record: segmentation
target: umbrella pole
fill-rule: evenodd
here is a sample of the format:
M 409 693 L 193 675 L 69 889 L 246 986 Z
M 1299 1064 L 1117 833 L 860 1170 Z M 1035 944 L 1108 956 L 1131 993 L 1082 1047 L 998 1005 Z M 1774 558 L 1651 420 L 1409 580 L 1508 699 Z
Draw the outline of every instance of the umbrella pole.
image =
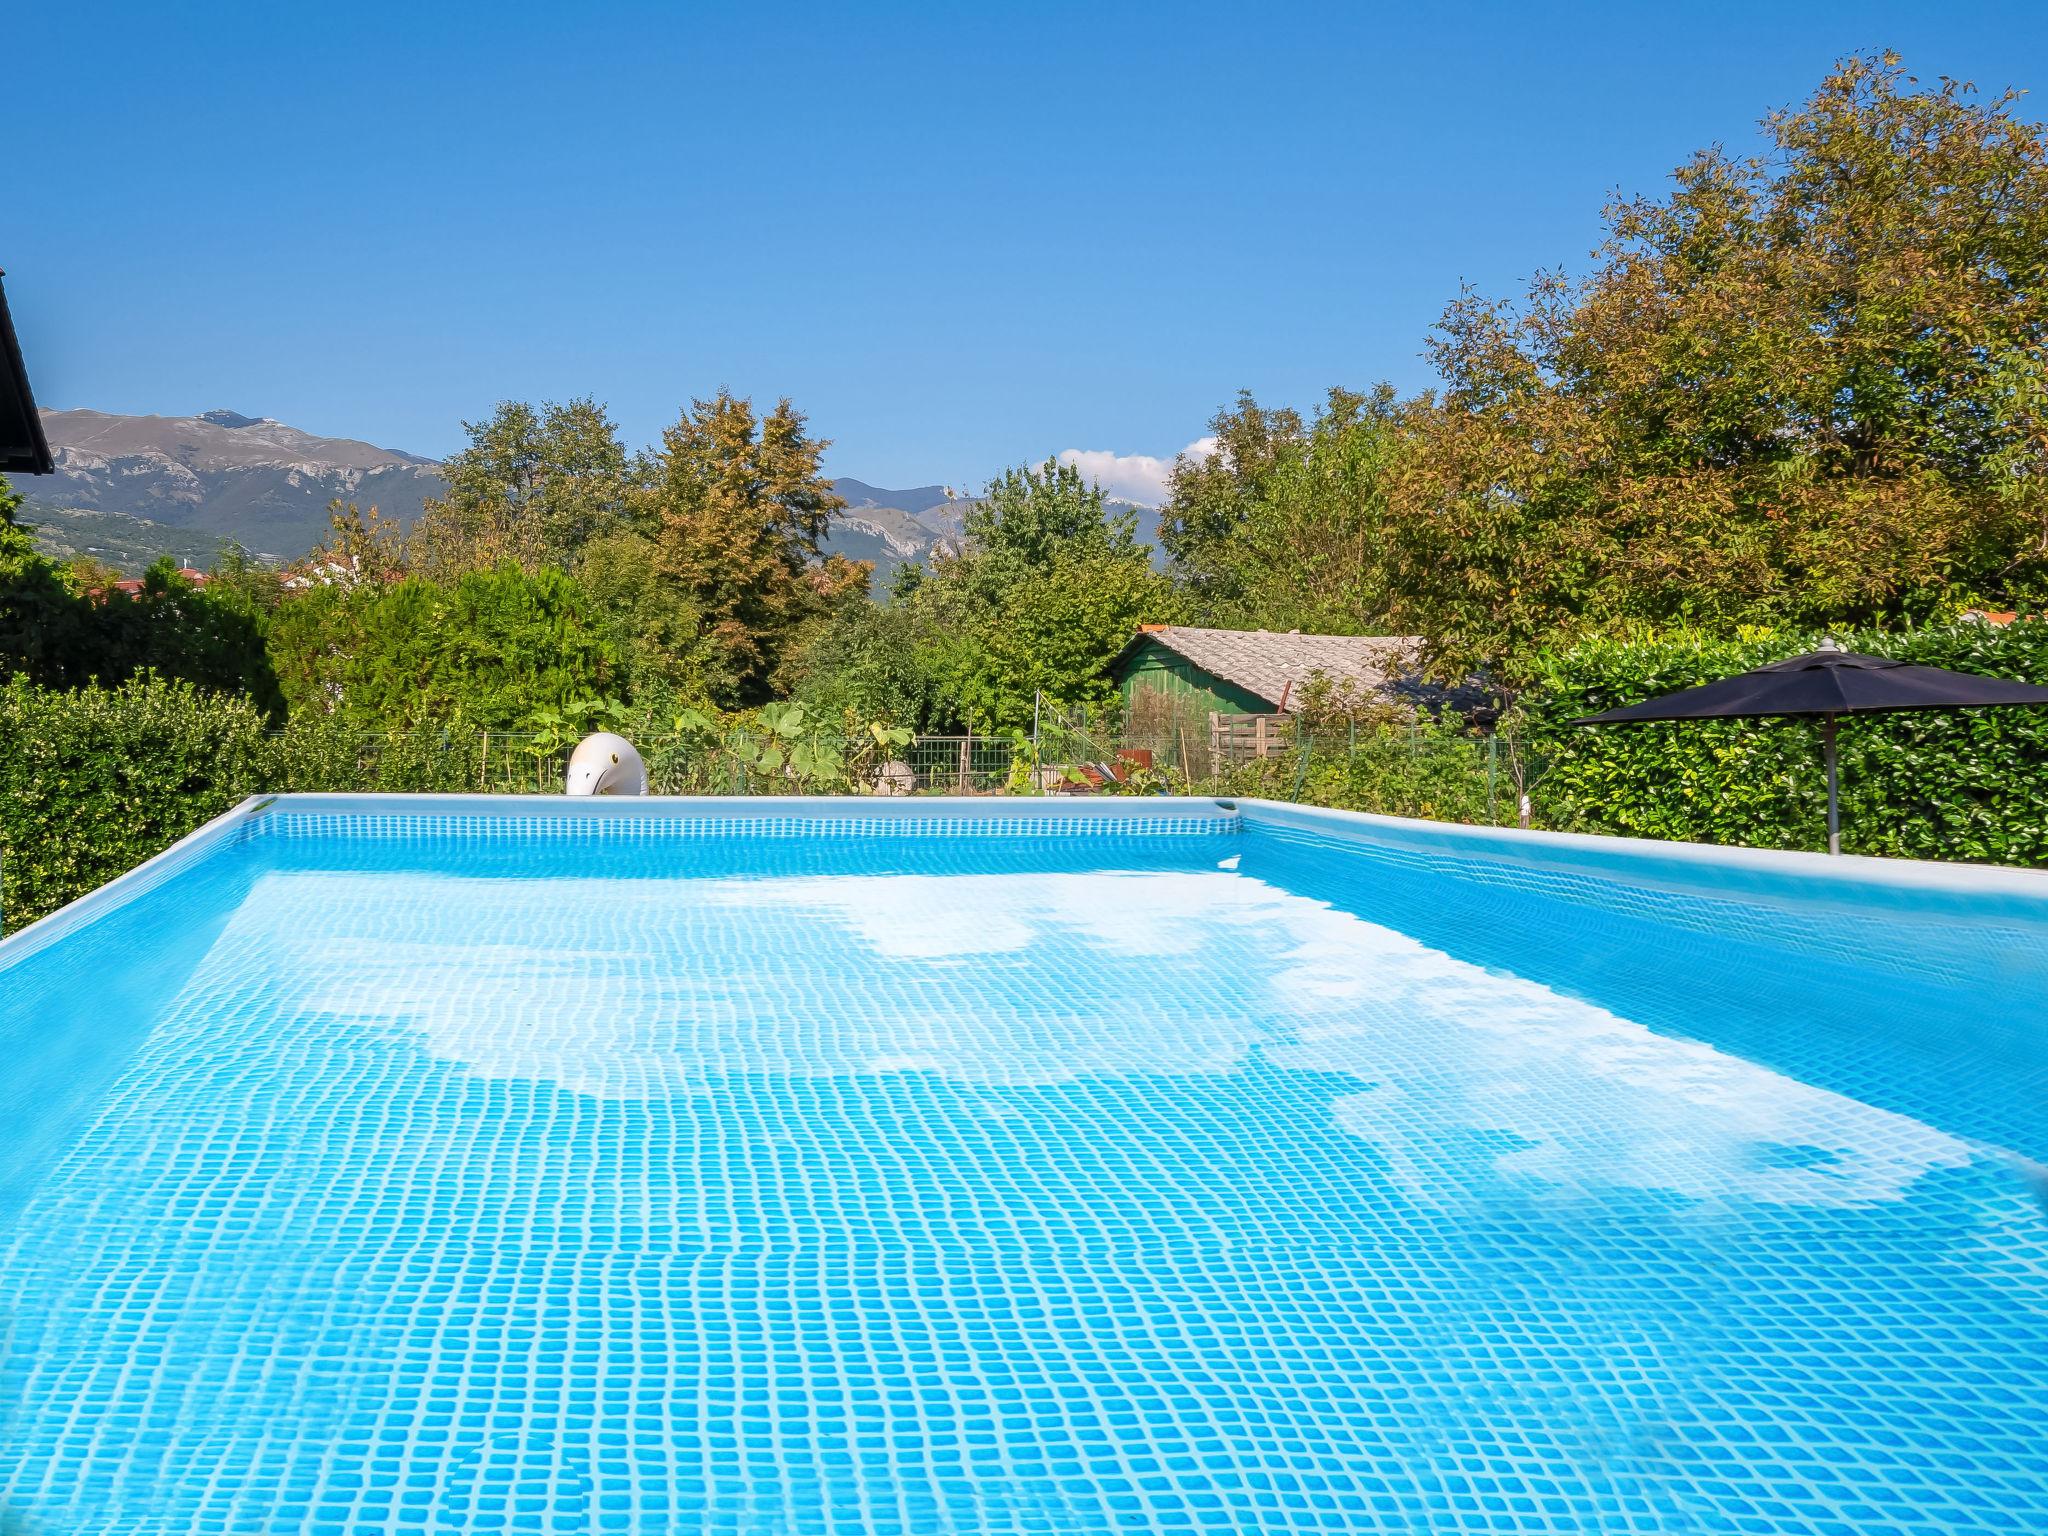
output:
M 1837 717 L 1831 714 L 1823 718 L 1823 737 L 1826 769 L 1827 799 L 1828 852 L 1831 856 L 1840 854 L 1837 758 Z

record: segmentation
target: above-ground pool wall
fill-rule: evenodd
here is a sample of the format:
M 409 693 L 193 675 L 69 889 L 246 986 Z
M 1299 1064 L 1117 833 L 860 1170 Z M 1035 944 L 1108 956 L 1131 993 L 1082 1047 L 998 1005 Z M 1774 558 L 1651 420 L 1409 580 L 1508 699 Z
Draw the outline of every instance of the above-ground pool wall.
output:
M 450 848 L 460 848 L 459 873 L 500 878 L 645 878 L 799 872 L 807 861 L 823 874 L 841 867 L 845 842 L 859 841 L 873 854 L 869 873 L 930 871 L 933 847 L 971 841 L 996 863 L 1027 848 L 1037 868 L 1052 860 L 1077 872 L 1140 860 L 1205 868 L 1234 851 L 1241 818 L 1215 801 L 889 798 L 861 797 L 647 797 L 638 799 L 316 794 L 278 796 L 250 830 L 296 869 L 418 869 L 448 875 Z
M 1396 929 L 1461 960 L 1521 976 L 1662 1032 L 1701 1040 L 1797 1078 L 2045 1162 L 2048 1151 L 2048 878 L 2022 872 L 1750 852 L 1454 827 L 1318 811 L 1245 801 L 1242 872 Z
M 237 808 L 132 872 L 15 934 L 0 945 L 0 1126 L 8 1138 L 7 1155 L 0 1159 L 0 1218 L 36 1183 L 48 1158 L 62 1150 L 112 1082 L 129 1067 L 167 1003 L 184 986 L 260 873 L 263 862 L 242 806 Z

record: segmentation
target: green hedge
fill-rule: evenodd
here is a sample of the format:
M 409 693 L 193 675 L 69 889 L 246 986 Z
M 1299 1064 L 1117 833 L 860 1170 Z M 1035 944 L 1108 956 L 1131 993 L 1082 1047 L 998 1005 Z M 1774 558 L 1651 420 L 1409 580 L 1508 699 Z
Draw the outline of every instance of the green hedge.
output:
M 268 647 L 291 716 L 339 715 L 359 730 L 430 729 L 457 718 L 475 729 L 516 730 L 541 707 L 563 708 L 580 699 L 614 697 L 625 685 L 603 618 L 571 578 L 551 568 L 531 573 L 510 564 L 443 584 L 414 577 L 389 586 L 319 587 L 281 604 L 269 620 Z
M 270 751 L 264 716 L 243 697 L 201 693 L 187 683 L 143 677 L 111 689 L 95 685 L 73 691 L 43 690 L 18 679 L 0 690 L 0 915 L 10 931 L 113 878 L 225 810 L 265 780 Z
M 1586 643 L 1547 660 L 1542 683 L 1525 701 L 1532 744 L 1542 764 L 1535 797 L 1543 823 L 1565 829 L 1776 848 L 1817 850 L 1825 847 L 1825 785 L 1818 723 L 1807 721 L 1680 722 L 1622 727 L 1571 727 L 1570 718 L 1702 683 L 1816 647 L 1820 636 L 1757 633 L 1736 640 L 1681 636 Z M 1839 729 L 1843 851 L 1889 856 L 2048 865 L 2048 710 L 1996 709 L 1844 718 Z M 2048 684 L 2048 620 L 2026 619 L 2001 628 L 1972 620 L 1906 632 L 1838 632 L 1846 648 L 1935 666 Z
M 39 688 L 20 678 L 0 688 L 0 925 L 9 932 L 111 880 L 251 794 L 288 791 L 402 791 L 523 790 L 536 786 L 533 756 L 500 746 L 498 760 L 487 759 L 483 735 L 466 725 L 367 734 L 343 721 L 311 717 L 278 732 L 245 697 L 204 692 L 186 683 L 142 675 L 110 689 L 96 684 L 72 691 Z

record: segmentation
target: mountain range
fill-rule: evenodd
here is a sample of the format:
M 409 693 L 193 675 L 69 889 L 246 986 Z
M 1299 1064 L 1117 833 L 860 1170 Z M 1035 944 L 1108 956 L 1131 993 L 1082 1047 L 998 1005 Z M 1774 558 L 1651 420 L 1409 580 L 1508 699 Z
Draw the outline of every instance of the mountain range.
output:
M 939 544 L 959 541 L 967 511 L 975 504 L 973 498 L 959 497 L 948 487 L 928 486 L 899 490 L 881 488 L 844 476 L 831 482 L 834 490 L 847 504 L 824 543 L 825 551 L 875 563 L 872 590 L 882 591 L 896 567 L 927 558 Z
M 139 416 L 74 409 L 41 413 L 55 463 L 54 475 L 16 483 L 29 502 L 24 520 L 37 525 L 42 542 L 53 553 L 89 553 L 112 564 L 127 565 L 167 552 L 196 563 L 231 539 L 260 556 L 290 560 L 308 551 L 328 530 L 328 504 L 337 498 L 378 507 L 406 524 L 417 518 L 424 500 L 446 489 L 437 463 L 430 458 L 347 439 L 322 437 L 270 420 L 218 409 L 189 417 Z
M 285 562 L 307 553 L 328 531 L 328 504 L 337 499 L 373 506 L 408 527 L 447 484 L 437 460 L 352 439 L 321 437 L 270 419 L 220 409 L 185 417 L 46 410 L 40 413 L 57 468 L 51 477 L 18 477 L 14 487 L 27 498 L 22 520 L 34 526 L 40 547 L 59 558 L 82 553 L 127 571 L 138 571 L 162 554 L 203 569 L 232 541 L 262 558 Z M 831 484 L 848 505 L 824 544 L 825 551 L 875 563 L 877 591 L 899 565 L 927 558 L 940 543 L 957 540 L 972 499 L 940 485 L 891 490 L 844 476 Z

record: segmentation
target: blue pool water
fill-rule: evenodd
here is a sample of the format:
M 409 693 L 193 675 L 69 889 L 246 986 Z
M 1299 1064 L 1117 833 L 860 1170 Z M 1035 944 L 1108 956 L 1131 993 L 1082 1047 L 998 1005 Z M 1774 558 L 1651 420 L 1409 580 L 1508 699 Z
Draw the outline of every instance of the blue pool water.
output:
M 1011 819 L 924 807 L 720 819 L 646 807 L 450 814 L 281 801 L 86 913 L 0 948 L 0 1529 L 53 1536 L 212 1532 L 1028 1533 L 1043 1532 L 1932 1533 L 2048 1530 L 2047 897 L 2015 876 L 1983 886 L 1832 878 L 1803 861 L 1693 862 L 1416 833 L 1248 807 Z

